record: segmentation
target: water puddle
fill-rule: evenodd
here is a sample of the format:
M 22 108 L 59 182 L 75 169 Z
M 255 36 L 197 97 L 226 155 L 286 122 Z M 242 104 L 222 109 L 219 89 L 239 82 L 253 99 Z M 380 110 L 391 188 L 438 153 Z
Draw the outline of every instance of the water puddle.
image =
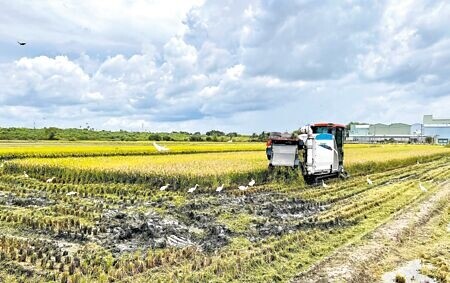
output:
M 404 283 L 405 282 L 435 283 L 435 280 L 425 275 L 420 274 L 420 270 L 422 266 L 421 260 L 418 259 L 407 262 L 406 264 L 394 271 L 386 273 L 382 276 L 382 282 L 389 283 L 393 282 L 397 282 L 396 277 L 397 275 L 401 276 L 405 279 Z

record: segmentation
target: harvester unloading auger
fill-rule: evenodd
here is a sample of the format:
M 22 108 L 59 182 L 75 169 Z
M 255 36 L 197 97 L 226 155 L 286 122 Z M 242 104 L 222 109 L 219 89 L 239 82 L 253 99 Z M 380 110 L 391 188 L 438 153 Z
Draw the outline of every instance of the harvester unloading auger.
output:
M 345 132 L 345 125 L 330 123 L 316 123 L 301 128 L 298 137 L 295 137 L 290 134 L 272 133 L 271 134 L 267 143 L 266 153 L 269 160 L 269 170 L 277 166 L 282 166 L 296 168 L 300 169 L 307 184 L 316 184 L 322 180 L 330 178 L 347 178 L 348 175 L 344 169 L 343 161 L 344 155 L 343 147 Z

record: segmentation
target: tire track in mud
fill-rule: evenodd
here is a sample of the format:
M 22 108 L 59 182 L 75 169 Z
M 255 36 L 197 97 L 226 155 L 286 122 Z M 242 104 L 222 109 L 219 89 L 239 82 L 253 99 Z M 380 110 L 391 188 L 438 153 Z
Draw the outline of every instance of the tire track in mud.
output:
M 371 262 L 379 259 L 397 244 L 401 241 L 403 234 L 424 224 L 436 213 L 438 213 L 439 207 L 437 207 L 441 200 L 445 200 L 450 201 L 450 180 L 440 184 L 440 188 L 437 192 L 423 200 L 417 204 L 408 207 L 404 210 L 399 212 L 393 219 L 377 228 L 368 235 L 366 235 L 363 243 L 353 244 L 349 244 L 341 248 L 334 253 L 312 267 L 308 270 L 297 275 L 291 282 L 349 282 L 374 281 L 378 278 L 370 278 L 371 274 L 365 274 L 364 270 L 364 266 Z

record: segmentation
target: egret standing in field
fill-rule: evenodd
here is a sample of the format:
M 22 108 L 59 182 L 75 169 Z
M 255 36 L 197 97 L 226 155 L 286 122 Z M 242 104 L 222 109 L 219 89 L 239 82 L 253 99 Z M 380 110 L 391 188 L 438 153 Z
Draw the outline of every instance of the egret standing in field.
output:
M 427 192 L 427 188 L 426 190 L 425 185 L 424 187 L 420 181 L 419 183 L 419 187 L 421 191 L 426 192 Z
M 248 185 L 251 187 L 253 187 L 255 184 L 256 183 L 254 179 L 251 179 L 251 180 Z
M 169 149 L 163 146 L 159 145 L 155 142 L 153 142 L 153 146 L 155 147 L 158 152 L 165 152 L 169 151 Z
M 193 193 L 199 186 L 197 183 L 195 186 L 190 188 L 188 191 L 189 193 Z
M 373 185 L 373 183 L 371 179 L 370 180 L 368 176 L 367 178 L 367 182 L 369 185 Z
M 323 179 L 322 181 L 322 187 L 325 188 L 329 188 L 329 184 L 328 186 L 324 181 Z
M 23 173 L 25 178 L 29 178 L 29 176 L 26 172 L 25 170 Z
M 161 187 L 160 186 L 160 191 L 164 191 L 170 187 L 170 184 L 167 184 L 165 185 Z
M 242 185 L 238 187 L 240 189 L 238 190 L 244 191 L 248 189 L 248 186 L 244 186 Z
M 53 177 L 48 179 L 47 178 L 46 183 L 52 183 L 56 177 Z
M 224 184 L 222 184 L 222 185 L 216 188 L 216 192 L 221 192 L 223 190 L 224 186 Z

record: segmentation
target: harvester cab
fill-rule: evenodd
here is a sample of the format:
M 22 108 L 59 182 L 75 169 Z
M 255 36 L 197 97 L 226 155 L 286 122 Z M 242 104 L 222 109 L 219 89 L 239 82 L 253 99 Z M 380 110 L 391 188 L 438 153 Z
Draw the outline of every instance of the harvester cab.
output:
M 346 178 L 347 174 L 344 169 L 343 162 L 344 155 L 343 146 L 345 134 L 345 125 L 330 123 L 316 123 L 301 128 L 298 137 L 289 134 L 271 133 L 267 142 L 266 153 L 269 163 L 269 169 L 278 166 L 282 166 L 300 169 L 306 182 L 310 184 L 317 183 L 321 180 L 331 178 L 341 177 Z

